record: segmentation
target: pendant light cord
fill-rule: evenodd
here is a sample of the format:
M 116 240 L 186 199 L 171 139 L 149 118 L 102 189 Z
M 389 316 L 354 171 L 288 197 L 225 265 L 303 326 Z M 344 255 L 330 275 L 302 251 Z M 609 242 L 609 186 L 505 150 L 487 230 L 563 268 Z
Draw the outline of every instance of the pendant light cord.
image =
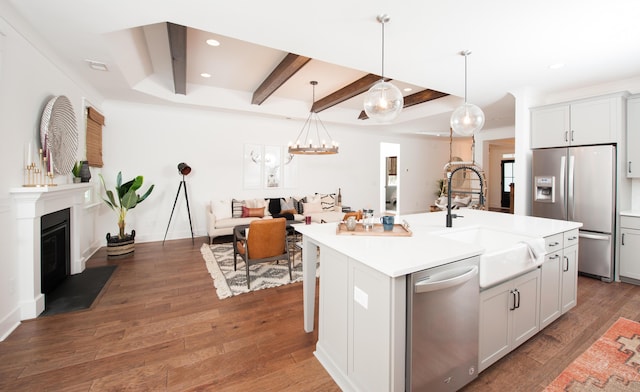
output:
M 383 82 L 384 80 L 384 64 L 385 44 L 385 22 L 383 21 L 381 21 L 382 27 L 382 58 L 381 65 L 382 63 L 381 76 Z
M 464 54 L 465 62 L 465 84 L 464 89 L 465 105 L 467 102 L 467 61 L 468 55 L 471 53 L 468 51 L 464 51 L 463 54 Z

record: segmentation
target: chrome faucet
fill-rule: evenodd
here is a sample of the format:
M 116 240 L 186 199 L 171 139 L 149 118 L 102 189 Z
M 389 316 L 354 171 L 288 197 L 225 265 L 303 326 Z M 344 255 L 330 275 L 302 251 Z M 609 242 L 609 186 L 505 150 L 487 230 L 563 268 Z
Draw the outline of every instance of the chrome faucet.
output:
M 467 169 L 473 171 L 478 177 L 480 183 L 479 202 L 482 205 L 484 205 L 483 187 L 484 187 L 482 177 L 478 171 L 478 170 L 473 167 L 469 166 L 461 166 L 448 173 L 447 196 L 447 206 L 446 227 L 452 227 L 452 223 L 454 218 L 463 217 L 463 216 L 451 213 L 452 207 L 452 184 L 451 184 L 453 176 L 457 171 Z

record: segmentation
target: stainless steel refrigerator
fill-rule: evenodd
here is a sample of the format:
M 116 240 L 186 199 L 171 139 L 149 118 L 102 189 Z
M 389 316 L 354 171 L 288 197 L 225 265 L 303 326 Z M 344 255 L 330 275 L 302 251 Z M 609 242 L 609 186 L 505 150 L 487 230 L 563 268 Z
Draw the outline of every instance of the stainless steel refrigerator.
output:
M 614 243 L 616 199 L 616 147 L 612 145 L 598 145 L 541 149 L 533 150 L 532 163 L 533 191 L 532 216 L 583 222 L 580 232 L 578 258 L 578 271 L 608 281 L 614 280 Z

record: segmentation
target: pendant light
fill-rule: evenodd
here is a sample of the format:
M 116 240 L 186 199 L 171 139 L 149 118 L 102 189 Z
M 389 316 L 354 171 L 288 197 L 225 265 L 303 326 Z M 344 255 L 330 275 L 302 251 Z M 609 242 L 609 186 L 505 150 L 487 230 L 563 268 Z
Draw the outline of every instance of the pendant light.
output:
M 470 51 L 466 50 L 459 53 L 465 58 L 465 77 L 464 104 L 456 109 L 452 114 L 450 120 L 450 125 L 454 132 L 462 136 L 471 136 L 475 132 L 479 131 L 484 126 L 485 118 L 483 111 L 478 106 L 468 103 L 467 102 L 467 58 L 471 53 Z
M 288 150 L 289 154 L 312 155 L 325 155 L 338 153 L 338 143 L 332 139 L 319 117 L 317 113 L 311 110 L 302 128 L 297 136 L 295 144 L 289 143 Z M 312 107 L 315 100 L 315 86 L 319 83 L 316 81 L 309 81 L 313 88 Z M 324 132 L 325 138 L 320 138 L 320 132 L 321 128 Z M 312 142 L 315 133 L 316 145 Z M 312 130 L 312 123 L 316 124 Z M 330 144 L 326 143 L 328 139 Z M 302 137 L 304 133 L 304 139 Z
M 403 107 L 404 102 L 402 93 L 396 86 L 384 80 L 384 25 L 390 21 L 390 17 L 385 14 L 377 15 L 377 20 L 382 26 L 382 65 L 381 80 L 372 86 L 368 91 L 364 101 L 364 110 L 368 117 L 380 122 L 389 122 L 395 119 L 399 114 Z

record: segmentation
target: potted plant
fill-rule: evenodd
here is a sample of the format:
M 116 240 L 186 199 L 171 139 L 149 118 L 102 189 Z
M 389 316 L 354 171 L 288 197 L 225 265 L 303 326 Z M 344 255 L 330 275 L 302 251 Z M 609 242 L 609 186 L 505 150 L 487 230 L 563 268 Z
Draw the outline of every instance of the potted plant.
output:
M 143 176 L 137 176 L 128 182 L 122 183 L 122 175 L 119 171 L 116 180 L 115 192 L 111 190 L 107 190 L 103 176 L 99 174 L 102 186 L 105 191 L 107 198 L 103 198 L 104 202 L 113 210 L 118 214 L 118 222 L 119 232 L 117 237 L 107 233 L 107 253 L 109 257 L 115 257 L 130 255 L 134 251 L 135 229 L 129 234 L 125 232 L 126 216 L 129 210 L 134 208 L 148 197 L 152 191 L 155 185 L 151 185 L 145 193 L 141 196 L 136 192 L 142 187 L 143 181 Z

